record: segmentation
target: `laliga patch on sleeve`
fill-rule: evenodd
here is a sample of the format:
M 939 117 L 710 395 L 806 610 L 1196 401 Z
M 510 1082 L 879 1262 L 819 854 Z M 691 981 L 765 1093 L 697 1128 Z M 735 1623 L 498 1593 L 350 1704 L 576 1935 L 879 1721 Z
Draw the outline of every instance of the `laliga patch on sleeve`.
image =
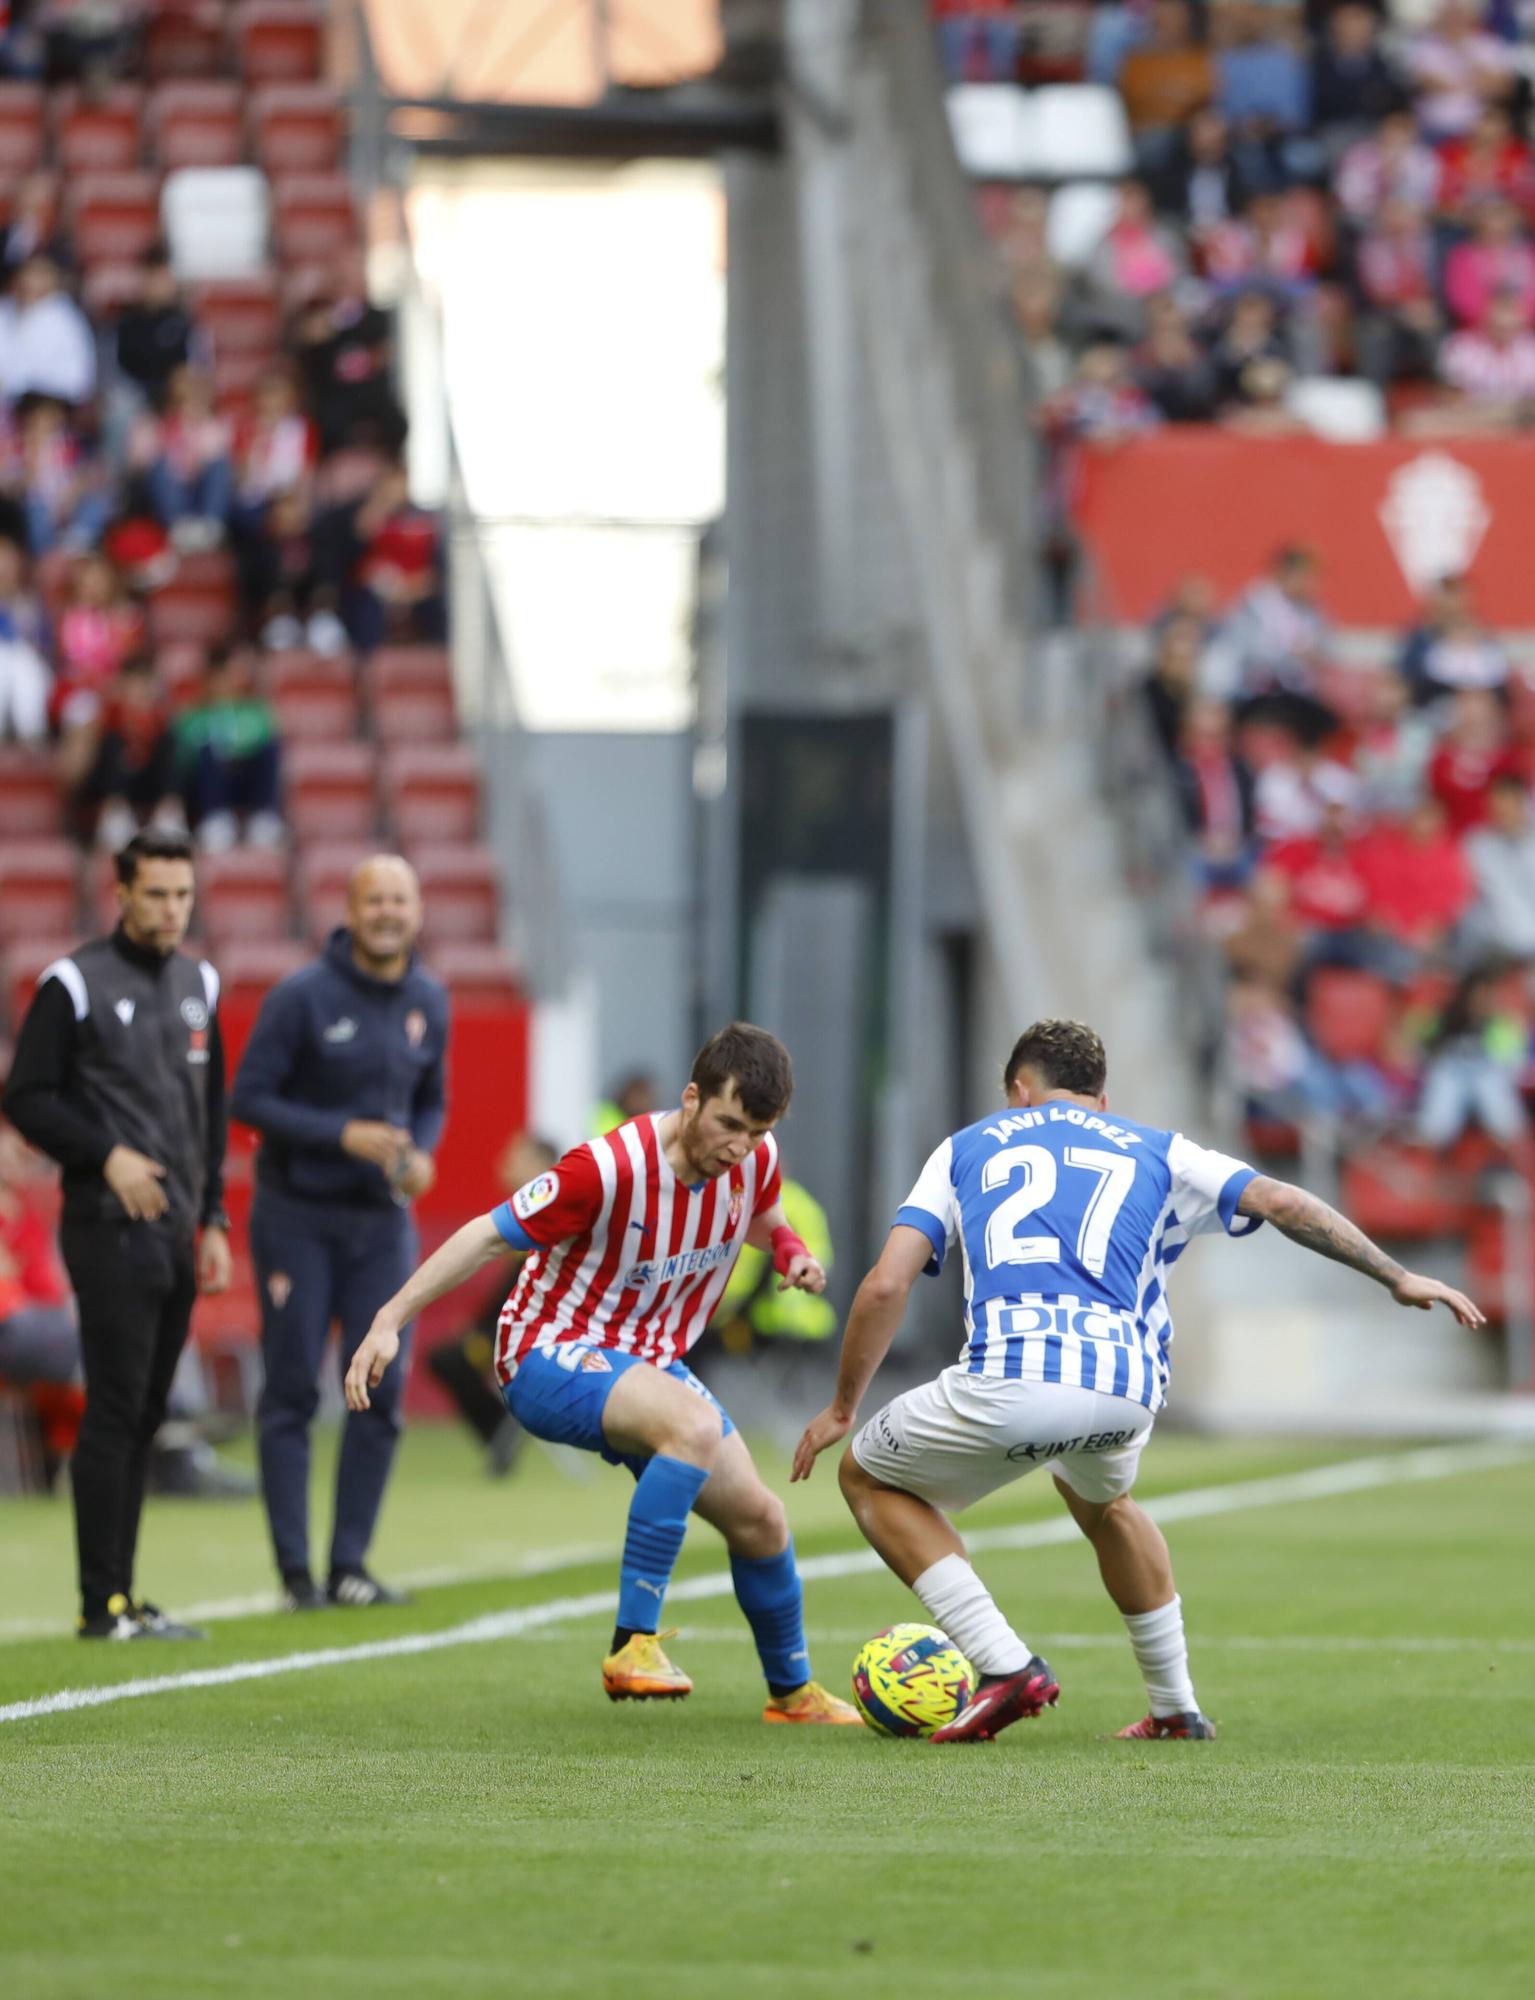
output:
M 519 1220 L 526 1221 L 553 1202 L 559 1193 L 559 1176 L 555 1171 L 550 1171 L 539 1175 L 516 1192 L 511 1201 L 513 1213 Z

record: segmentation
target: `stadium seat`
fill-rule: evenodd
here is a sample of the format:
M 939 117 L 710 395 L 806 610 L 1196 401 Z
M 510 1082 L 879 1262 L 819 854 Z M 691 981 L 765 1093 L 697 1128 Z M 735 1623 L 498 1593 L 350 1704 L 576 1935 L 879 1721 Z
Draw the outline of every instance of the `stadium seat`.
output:
M 498 933 L 501 895 L 499 873 L 494 857 L 482 846 L 427 845 L 412 849 L 410 857 L 420 879 L 425 917 L 425 932 L 430 945 L 443 941 L 493 943 Z
M 193 167 L 227 167 L 239 164 L 245 156 L 240 87 L 231 81 L 174 81 L 160 86 L 151 96 L 148 108 L 154 155 L 163 170 Z
M 363 840 L 343 841 L 318 840 L 307 843 L 298 856 L 294 875 L 305 935 L 318 946 L 344 918 L 347 887 L 352 874 L 361 862 L 377 851 L 377 842 Z
M 286 738 L 315 742 L 349 742 L 357 735 L 358 717 L 354 667 L 349 659 L 337 659 L 301 652 L 269 655 L 263 665 L 263 683 L 277 713 L 281 734 Z
M 1324 967 L 1315 972 L 1308 983 L 1306 1002 L 1307 1029 L 1319 1050 L 1333 1062 L 1370 1061 L 1378 1056 L 1391 1021 L 1393 1006 L 1393 991 L 1386 981 L 1365 971 Z
M 75 930 L 78 916 L 79 891 L 76 849 L 63 838 L 38 837 L 9 839 L 0 855 L 0 936 L 7 940 L 55 936 Z
M 1517 1288 L 1510 1284 L 1509 1254 L 1510 1244 L 1509 1218 L 1501 1207 L 1489 1205 L 1475 1209 L 1469 1217 L 1466 1244 L 1466 1286 L 1493 1326 L 1503 1326 L 1513 1309 L 1527 1312 L 1531 1300 L 1535 1298 L 1535 1266 L 1525 1272 L 1523 1297 L 1517 1296 Z M 1529 1265 L 1529 1235 L 1515 1224 L 1515 1231 Z
M 270 370 L 274 357 L 270 351 L 232 351 L 226 348 L 215 348 L 211 371 L 217 400 L 221 411 L 228 405 L 243 407 L 246 399 L 251 397 L 258 383 Z
M 1285 407 L 1317 436 L 1338 443 L 1370 442 L 1386 434 L 1387 424 L 1385 400 L 1378 386 L 1363 380 L 1326 377 L 1303 377 L 1291 382 L 1285 397 Z
M 116 892 L 117 877 L 114 856 L 96 847 L 86 856 L 83 868 L 83 882 L 85 901 L 84 926 L 87 933 L 93 935 L 113 929 L 118 919 Z
M 1034 178 L 1065 181 L 1099 176 L 1120 177 L 1133 171 L 1134 155 L 1123 101 L 1116 90 L 1096 84 L 1058 84 L 1034 90 L 1026 99 L 1023 172 Z
M 255 167 L 235 166 L 219 168 L 182 168 L 167 175 L 161 197 L 161 219 L 177 275 L 187 282 L 249 278 L 266 270 L 269 235 L 270 199 L 265 176 Z
M 295 743 L 284 745 L 285 816 L 299 839 L 368 839 L 376 829 L 375 770 L 377 752 L 373 746 L 361 743 L 341 744 Z
M 180 709 L 191 699 L 206 668 L 208 650 L 198 642 L 176 641 L 156 649 L 155 658 L 157 673 L 173 709 Z
M 314 81 L 321 76 L 323 65 L 323 23 L 317 10 L 300 0 L 243 0 L 235 11 L 232 25 L 238 64 L 248 86 Z
M 367 662 L 364 676 L 376 735 L 385 743 L 431 743 L 453 741 L 458 734 L 450 653 L 443 647 L 387 647 L 378 649 Z
M 41 164 L 44 147 L 44 102 L 42 89 L 31 83 L 6 81 L 0 84 L 0 175 L 8 179 L 35 171 Z
M 221 0 L 158 0 L 143 30 L 143 60 L 145 75 L 156 84 L 178 79 L 213 78 L 218 74 L 225 47 L 225 31 Z
M 1005 83 L 956 84 L 947 91 L 947 110 L 952 139 L 960 164 L 968 174 L 980 178 L 1017 179 L 1027 172 L 1028 132 L 1027 94 L 1018 86 Z
M 187 574 L 184 565 L 173 579 L 150 597 L 148 606 L 151 637 L 157 648 L 180 642 L 208 647 L 228 642 L 233 635 L 236 611 L 234 584 L 224 578 L 203 580 Z
M 85 92 L 71 85 L 53 92 L 51 107 L 55 154 L 66 175 L 116 173 L 138 169 L 143 153 L 144 92 L 138 85 L 116 84 L 103 91 Z
M 429 955 L 430 969 L 442 980 L 458 1003 L 503 1006 L 520 998 L 520 984 L 515 965 L 509 955 L 497 945 L 458 942 L 435 945 Z
M 474 753 L 465 744 L 444 745 L 396 745 L 384 752 L 383 790 L 398 838 L 405 845 L 472 840 L 477 836 L 479 813 L 479 769 Z
M 283 939 L 289 935 L 291 922 L 286 856 L 276 851 L 240 847 L 224 854 L 202 856 L 198 865 L 198 909 L 201 926 L 210 944 L 219 948 L 231 941 Z
M 123 172 L 107 175 L 89 174 L 72 179 L 65 195 L 75 254 L 84 267 L 106 262 L 133 263 L 160 238 L 161 224 L 156 176 L 142 171 Z
M 349 181 L 341 174 L 286 174 L 273 181 L 273 234 L 282 264 L 325 264 L 356 246 L 359 222 Z
M 79 930 L 72 925 L 69 929 L 51 937 L 35 936 L 2 943 L 4 976 L 0 997 L 7 1009 L 13 1036 L 31 1003 L 39 976 L 55 960 L 72 952 L 82 940 Z
M 138 267 L 130 263 L 98 264 L 86 274 L 81 285 L 81 303 L 89 318 L 98 326 L 110 321 L 119 310 L 137 298 L 141 282 Z
M 1053 258 L 1070 270 L 1086 265 L 1099 247 L 1114 220 L 1119 200 L 1114 189 L 1100 182 L 1081 181 L 1058 187 L 1051 197 L 1046 224 L 1047 243 Z
M 56 835 L 63 819 L 61 791 L 51 752 L 18 746 L 0 746 L 0 838 L 8 842 L 19 837 Z
M 1425 1149 L 1395 1144 L 1382 1144 L 1344 1158 L 1340 1173 L 1341 1208 L 1368 1235 L 1398 1240 L 1419 1240 L 1455 1235 L 1465 1227 L 1468 1207 L 1461 1178 L 1446 1171 L 1438 1157 Z
M 254 91 L 249 102 L 248 112 L 254 155 L 268 173 L 334 173 L 340 160 L 343 135 L 342 110 L 334 89 L 324 84 L 293 84 Z
M 270 270 L 262 270 L 242 279 L 193 285 L 189 290 L 189 305 L 199 325 L 213 341 L 216 353 L 274 354 L 280 336 L 280 315 L 276 280 Z
M 254 1009 L 271 987 L 307 964 L 311 955 L 303 945 L 293 940 L 245 940 L 232 941 L 219 955 L 221 1008 L 243 1010 Z

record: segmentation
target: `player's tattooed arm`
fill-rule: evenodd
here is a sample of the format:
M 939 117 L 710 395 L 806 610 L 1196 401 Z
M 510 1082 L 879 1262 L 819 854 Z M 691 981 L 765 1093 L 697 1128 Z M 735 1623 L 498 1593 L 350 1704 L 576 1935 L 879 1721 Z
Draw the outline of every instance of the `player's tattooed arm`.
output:
M 1336 1209 L 1301 1187 L 1265 1176 L 1257 1176 L 1245 1187 L 1236 1204 L 1239 1213 L 1267 1221 L 1294 1241 L 1324 1257 L 1358 1271 L 1384 1286 L 1399 1304 L 1425 1309 L 1443 1302 L 1464 1326 L 1483 1325 L 1485 1315 L 1463 1294 L 1441 1282 L 1406 1270 Z

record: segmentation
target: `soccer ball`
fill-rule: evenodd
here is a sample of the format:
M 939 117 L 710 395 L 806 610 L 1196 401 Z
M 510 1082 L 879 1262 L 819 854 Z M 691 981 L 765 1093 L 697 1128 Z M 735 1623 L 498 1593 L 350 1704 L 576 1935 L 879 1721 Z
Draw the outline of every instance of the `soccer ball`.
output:
M 940 1629 L 919 1623 L 901 1623 L 876 1634 L 864 1643 L 853 1662 L 852 1687 L 854 1701 L 868 1726 L 878 1733 L 899 1737 L 927 1737 L 954 1718 L 973 1694 L 977 1678 L 970 1664 Z

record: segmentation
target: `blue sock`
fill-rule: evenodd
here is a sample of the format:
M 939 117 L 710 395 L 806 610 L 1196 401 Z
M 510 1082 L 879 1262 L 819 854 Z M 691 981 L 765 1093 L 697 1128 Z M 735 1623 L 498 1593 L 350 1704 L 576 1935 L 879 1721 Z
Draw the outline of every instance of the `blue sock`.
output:
M 631 1631 L 656 1632 L 665 1595 L 682 1544 L 691 1507 L 708 1476 L 707 1470 L 659 1453 L 652 1457 L 637 1481 L 629 1512 L 622 1560 L 617 1625 Z
M 812 1677 L 804 1631 L 802 1591 L 792 1538 L 781 1554 L 756 1560 L 732 1555 L 731 1569 L 736 1598 L 750 1625 L 771 1694 L 779 1697 L 800 1687 Z

